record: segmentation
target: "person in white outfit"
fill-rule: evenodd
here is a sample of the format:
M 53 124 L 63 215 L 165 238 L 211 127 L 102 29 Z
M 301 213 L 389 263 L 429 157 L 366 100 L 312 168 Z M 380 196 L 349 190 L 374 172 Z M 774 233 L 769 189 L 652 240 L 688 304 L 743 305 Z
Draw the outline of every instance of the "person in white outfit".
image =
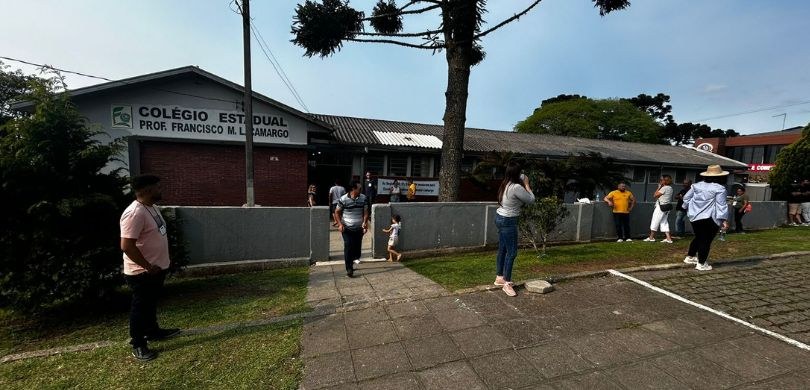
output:
M 664 232 L 666 237 L 662 243 L 673 243 L 670 231 L 668 219 L 668 215 L 673 208 L 672 199 L 673 196 L 672 179 L 671 175 L 662 175 L 659 181 L 659 185 L 654 194 L 656 201 L 651 221 L 649 237 L 644 240 L 646 242 L 656 242 L 655 235 L 658 231 Z

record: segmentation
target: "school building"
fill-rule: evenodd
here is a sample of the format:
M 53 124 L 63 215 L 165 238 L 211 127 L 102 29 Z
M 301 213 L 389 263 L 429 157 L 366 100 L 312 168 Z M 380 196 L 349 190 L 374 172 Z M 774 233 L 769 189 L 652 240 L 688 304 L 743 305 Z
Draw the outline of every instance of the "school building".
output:
M 245 201 L 245 143 L 242 86 L 193 66 L 188 66 L 69 91 L 72 101 L 91 124 L 100 126 L 110 138 L 123 138 L 127 150 L 111 168 L 125 168 L 130 175 L 149 173 L 161 176 L 165 204 L 189 206 L 241 206 Z M 308 183 L 318 184 L 319 203 L 326 204 L 326 192 L 336 179 L 345 184 L 369 171 L 373 172 L 382 191 L 378 201 L 387 201 L 385 188 L 395 179 L 413 178 L 418 186 L 418 201 L 436 201 L 438 193 L 438 178 L 443 126 L 437 125 L 304 113 L 261 94 L 254 93 L 254 187 L 256 203 L 262 206 L 305 206 Z M 677 183 L 704 170 L 707 165 L 718 164 L 728 170 L 747 169 L 746 164 L 717 154 L 689 147 L 632 143 L 468 128 L 465 133 L 462 169 L 469 173 L 490 152 L 511 152 L 515 154 L 555 159 L 575 154 L 597 152 L 627 166 L 627 178 L 632 178 L 631 189 L 641 201 L 649 200 L 661 174 L 671 174 Z M 461 201 L 494 200 L 495 194 L 463 179 L 460 194 Z M 27 103 L 20 103 L 16 108 L 25 109 Z

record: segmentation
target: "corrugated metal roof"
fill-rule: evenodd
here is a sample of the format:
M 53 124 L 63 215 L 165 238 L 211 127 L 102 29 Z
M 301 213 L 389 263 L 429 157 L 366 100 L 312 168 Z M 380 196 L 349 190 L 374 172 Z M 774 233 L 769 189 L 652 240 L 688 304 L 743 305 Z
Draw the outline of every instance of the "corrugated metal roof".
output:
M 510 152 L 528 155 L 558 157 L 594 152 L 624 162 L 646 163 L 676 166 L 705 166 L 715 164 L 730 168 L 745 168 L 746 164 L 716 154 L 702 152 L 690 147 L 639 143 L 538 134 L 530 134 L 472 128 L 466 128 L 464 140 L 464 150 L 468 152 Z M 338 143 L 368 146 L 404 146 L 413 147 L 415 145 L 382 140 L 398 137 L 390 134 L 380 140 L 376 133 L 396 133 L 408 135 L 434 136 L 440 143 L 443 135 L 443 126 L 437 125 L 316 114 L 315 117 L 334 126 L 336 130 L 333 135 Z
M 386 131 L 372 131 L 380 144 L 391 146 L 401 146 L 427 148 L 438 149 L 442 149 L 442 140 L 433 135 L 429 135 L 410 133 L 402 133 Z

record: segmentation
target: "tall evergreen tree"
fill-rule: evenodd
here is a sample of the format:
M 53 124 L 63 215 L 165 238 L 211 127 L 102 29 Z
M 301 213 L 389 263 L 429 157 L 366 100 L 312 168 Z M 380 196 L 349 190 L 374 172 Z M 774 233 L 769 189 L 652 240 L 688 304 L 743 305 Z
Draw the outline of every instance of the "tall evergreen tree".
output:
M 444 51 L 448 66 L 443 141 L 440 176 L 439 201 L 457 201 L 460 181 L 469 79 L 471 67 L 483 60 L 485 53 L 480 43 L 483 37 L 523 16 L 539 4 L 542 0 L 531 0 L 523 10 L 485 30 L 483 16 L 486 11 L 486 0 L 412 0 L 399 7 L 394 0 L 378 0 L 369 17 L 351 7 L 348 0 L 325 0 L 319 1 L 308 0 L 303 4 L 297 6 L 292 31 L 295 36 L 292 42 L 304 48 L 306 56 L 330 56 L 340 49 L 345 41 L 354 42 L 391 44 L 435 52 Z M 419 15 L 433 13 L 436 17 L 435 28 L 414 32 L 403 32 L 403 17 Z M 629 0 L 591 0 L 602 16 L 614 11 L 624 9 L 630 5 Z M 375 32 L 364 31 L 366 21 Z

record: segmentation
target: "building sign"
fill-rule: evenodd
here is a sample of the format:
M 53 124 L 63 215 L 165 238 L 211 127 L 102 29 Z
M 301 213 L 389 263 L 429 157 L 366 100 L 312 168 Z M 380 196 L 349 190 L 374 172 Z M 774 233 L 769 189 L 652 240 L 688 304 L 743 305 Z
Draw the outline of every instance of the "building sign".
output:
M 749 164 L 748 166 L 748 170 L 752 172 L 766 172 L 771 170 L 775 165 L 776 164 Z
M 709 152 L 713 152 L 713 145 L 710 143 L 702 143 L 698 145 L 697 144 L 697 148 L 701 150 Z
M 416 184 L 416 196 L 438 196 L 439 192 L 439 181 L 414 180 L 414 184 Z M 377 178 L 377 193 L 381 195 L 389 194 L 394 181 L 394 179 L 382 178 Z M 399 184 L 401 191 L 401 196 L 407 196 L 407 189 L 408 185 L 407 180 L 399 180 Z
M 243 111 L 231 111 L 171 106 L 118 104 L 111 106 L 111 127 L 115 129 L 127 129 L 134 135 L 143 136 L 218 141 L 245 141 L 244 116 Z M 285 116 L 253 112 L 253 139 L 255 143 L 286 144 L 306 144 L 306 136 L 290 138 L 291 133 L 297 131 L 290 128 L 288 120 Z

